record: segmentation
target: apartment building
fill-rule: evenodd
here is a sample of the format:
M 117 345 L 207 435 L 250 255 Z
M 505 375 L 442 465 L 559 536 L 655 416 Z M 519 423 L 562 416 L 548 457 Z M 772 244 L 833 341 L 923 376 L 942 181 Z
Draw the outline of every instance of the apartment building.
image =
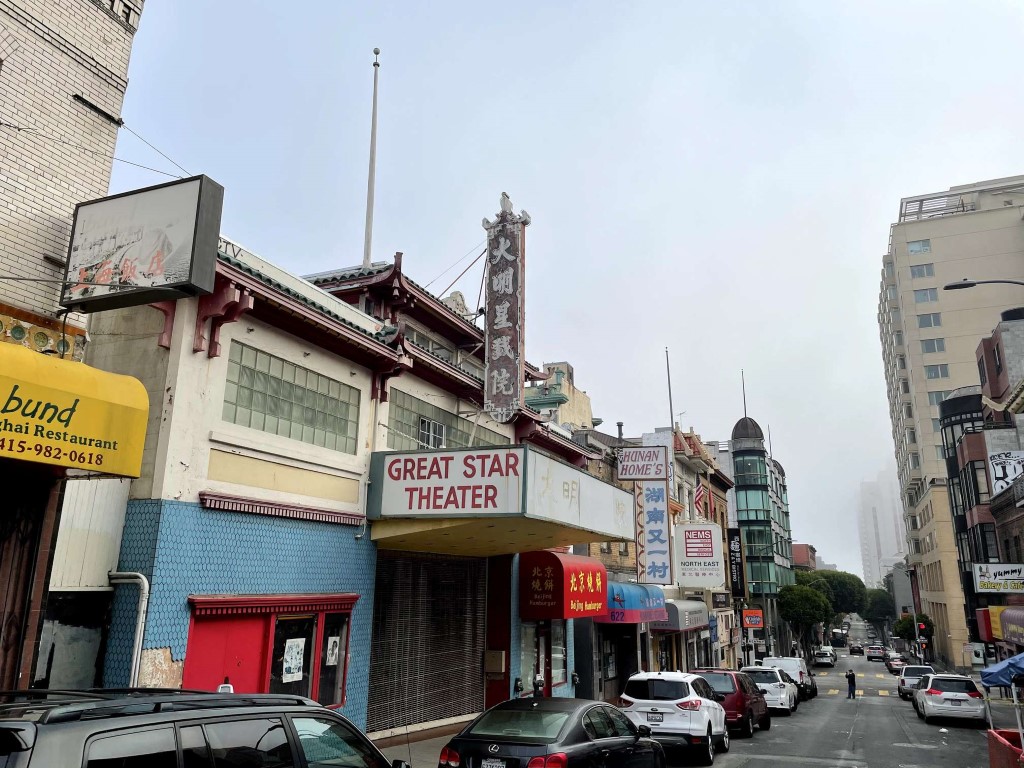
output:
M 938 405 L 952 390 L 979 382 L 975 351 L 979 337 L 989 334 L 1003 310 L 1020 303 L 1020 287 L 987 284 L 970 290 L 944 291 L 942 286 L 958 280 L 1024 279 L 1024 175 L 953 187 L 947 191 L 902 198 L 896 223 L 891 224 L 888 250 L 882 260 L 878 315 L 892 431 L 910 563 L 925 579 L 919 579 L 921 609 L 936 621 L 935 653 L 947 660 L 955 660 L 968 637 L 941 434 Z

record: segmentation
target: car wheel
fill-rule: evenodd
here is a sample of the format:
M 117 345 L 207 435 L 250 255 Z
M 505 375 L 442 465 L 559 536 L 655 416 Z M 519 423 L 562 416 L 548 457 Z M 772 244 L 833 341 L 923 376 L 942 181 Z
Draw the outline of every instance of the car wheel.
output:
M 718 744 L 718 751 L 724 754 L 729 752 L 730 748 L 730 738 L 728 728 L 726 727 L 720 740 Z
M 741 724 L 740 731 L 740 735 L 745 738 L 749 738 L 753 736 L 754 724 L 752 712 L 748 712 Z
M 760 730 L 765 731 L 770 730 L 772 722 L 770 712 L 766 711 L 765 715 L 758 721 L 758 726 Z
M 798 710 L 800 701 L 798 697 L 794 702 L 793 704 L 792 711 L 794 713 Z
M 924 714 L 922 714 L 922 718 L 926 724 L 930 724 L 931 723 L 933 718 L 931 716 Z
M 705 748 L 701 749 L 698 756 L 698 765 L 709 766 L 713 765 L 716 750 L 711 728 L 709 725 L 707 733 L 707 744 L 701 746 Z
M 918 707 L 915 704 L 915 711 L 919 719 L 925 720 L 927 723 L 927 719 Z

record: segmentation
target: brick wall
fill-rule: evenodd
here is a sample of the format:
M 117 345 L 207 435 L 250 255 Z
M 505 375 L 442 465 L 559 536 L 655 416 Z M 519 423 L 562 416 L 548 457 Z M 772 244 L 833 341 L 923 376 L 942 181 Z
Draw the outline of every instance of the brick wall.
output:
M 129 501 L 119 563 L 119 570 L 140 572 L 151 579 L 151 593 L 143 649 L 168 649 L 171 661 L 182 662 L 186 652 L 190 612 L 187 597 L 192 594 L 217 594 L 356 593 L 360 595 L 352 615 L 346 705 L 340 710 L 361 728 L 365 727 L 367 703 L 376 548 L 367 535 L 356 541 L 354 527 L 350 526 L 209 510 L 193 503 L 153 500 Z M 116 591 L 104 670 L 104 686 L 127 686 L 137 606 L 136 586 L 119 586 Z
M 63 278 L 63 269 L 43 259 L 47 256 L 65 259 L 75 203 L 107 195 L 118 127 L 72 97 L 78 94 L 114 116 L 119 116 L 127 84 L 128 61 L 135 29 L 99 0 L 0 0 L 0 124 L 0 194 L 0 274 L 57 279 Z M 0 281 L 0 301 L 51 317 L 56 310 L 60 287 L 54 284 Z M 72 315 L 68 322 L 83 325 L 83 317 Z M 135 11 L 141 11 L 142 1 L 131 3 Z M 119 11 L 123 0 L 113 3 Z

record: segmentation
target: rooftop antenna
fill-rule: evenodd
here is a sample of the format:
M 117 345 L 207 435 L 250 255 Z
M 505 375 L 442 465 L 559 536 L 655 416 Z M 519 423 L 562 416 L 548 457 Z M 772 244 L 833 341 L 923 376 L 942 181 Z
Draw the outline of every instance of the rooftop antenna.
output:
M 772 448 L 771 437 L 770 424 L 767 424 L 768 449 L 768 456 L 772 458 Z
M 668 395 L 670 411 L 670 429 L 674 435 L 675 427 L 675 415 L 672 396 L 671 374 L 669 356 L 669 350 L 667 345 L 665 349 Z
M 373 48 L 375 58 L 372 66 L 374 66 L 371 129 L 366 214 L 364 238 L 363 268 L 369 268 L 371 264 L 371 250 L 375 181 L 376 144 L 377 124 L 378 82 L 379 69 L 380 65 L 378 59 L 380 48 Z
M 747 416 L 747 407 L 745 385 L 745 373 L 743 369 L 741 369 L 741 381 L 742 385 L 744 418 L 748 417 Z

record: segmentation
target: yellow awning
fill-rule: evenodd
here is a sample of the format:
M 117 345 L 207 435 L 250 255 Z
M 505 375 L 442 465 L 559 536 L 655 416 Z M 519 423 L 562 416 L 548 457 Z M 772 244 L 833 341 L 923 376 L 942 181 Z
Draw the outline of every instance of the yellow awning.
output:
M 148 395 L 142 383 L 133 377 L 106 372 L 53 355 L 45 355 L 14 344 L 0 343 L 0 457 L 132 477 L 139 477 L 149 409 Z

